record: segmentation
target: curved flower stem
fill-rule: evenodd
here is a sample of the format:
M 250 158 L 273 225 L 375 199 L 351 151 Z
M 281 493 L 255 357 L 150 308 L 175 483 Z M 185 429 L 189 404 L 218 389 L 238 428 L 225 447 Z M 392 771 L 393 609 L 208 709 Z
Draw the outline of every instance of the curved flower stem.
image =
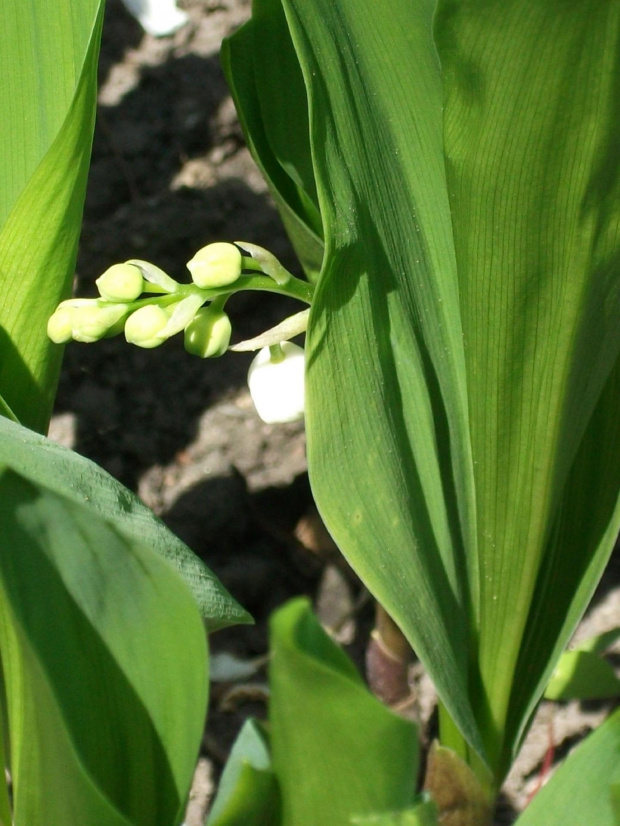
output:
M 239 281 L 227 288 L 230 293 L 238 292 L 244 290 L 267 291 L 291 297 L 310 305 L 311 304 L 315 288 L 313 284 L 294 277 L 292 277 L 283 285 L 278 284 L 268 276 L 262 275 L 250 275 L 248 276 L 242 276 Z
M 315 286 L 293 276 L 284 284 L 277 284 L 270 276 L 260 275 L 243 275 L 235 282 L 223 288 L 203 289 L 193 284 L 181 284 L 175 292 L 151 296 L 134 301 L 131 306 L 131 312 L 143 306 L 154 305 L 162 307 L 167 307 L 177 303 L 191 295 L 201 296 L 203 303 L 211 302 L 222 308 L 227 300 L 236 293 L 246 290 L 269 292 L 287 296 L 311 305 Z

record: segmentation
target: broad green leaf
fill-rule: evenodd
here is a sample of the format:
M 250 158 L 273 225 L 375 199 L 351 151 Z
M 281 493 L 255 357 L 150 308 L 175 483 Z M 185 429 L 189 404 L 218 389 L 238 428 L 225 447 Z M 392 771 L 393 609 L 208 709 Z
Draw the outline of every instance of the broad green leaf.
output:
M 590 652 L 578 650 L 565 651 L 555 668 L 544 694 L 546 699 L 563 701 L 573 699 L 586 700 L 620 697 L 620 682 L 610 664 L 597 655 Z
M 207 826 L 277 826 L 281 823 L 279 808 L 279 792 L 277 782 L 272 770 L 271 760 L 265 734 L 255 720 L 249 719 L 243 726 L 230 754 L 220 781 L 217 794 L 207 820 Z
M 41 431 L 47 428 L 63 350 L 46 339 L 46 323 L 58 302 L 70 292 L 78 242 L 94 122 L 96 91 L 96 68 L 103 7 L 102 0 L 52 0 L 42 3 L 24 3 L 17 0 L 4 0 L 0 12 L 0 272 L 3 300 L 0 304 L 0 393 L 22 423 Z
M 15 826 L 34 826 L 45 823 L 78 823 L 88 826 L 155 826 L 180 823 L 201 738 L 207 699 L 206 638 L 201 620 L 190 592 L 171 567 L 137 539 L 129 539 L 87 506 L 5 469 L 0 476 L 0 645 L 6 691 Z
M 572 633 L 608 557 L 618 525 L 618 388 L 615 372 L 620 347 L 618 274 L 620 227 L 617 65 L 620 6 L 615 0 L 578 2 L 441 0 L 434 30 L 444 75 L 445 105 L 444 145 L 458 271 L 467 372 L 471 439 L 475 470 L 480 581 L 480 670 L 489 705 L 489 732 L 495 727 L 498 746 L 505 735 L 505 768 L 512 755 L 515 721 L 526 719 L 543 687 L 542 680 Z
M 285 23 L 281 4 L 272 0 L 260 0 L 254 6 L 253 18 L 222 44 L 221 59 L 248 145 L 270 189 L 304 270 L 313 281 L 317 279 L 323 257 L 322 228 L 316 202 L 316 187 L 310 159 L 307 106 L 302 76 Z M 286 118 L 279 115 L 269 94 L 259 96 L 259 90 L 283 88 L 284 83 L 289 88 Z
M 418 763 L 417 731 L 413 724 L 395 715 L 371 695 L 351 662 L 322 629 L 311 613 L 306 599 L 289 602 L 272 617 L 270 679 L 271 694 L 269 718 L 273 769 L 280 784 L 283 826 L 342 826 L 354 816 L 402 809 L 411 805 L 415 798 Z
M 620 436 L 618 432 L 620 330 L 617 324 L 620 295 L 617 52 L 620 7 L 615 0 L 590 0 L 569 4 L 555 0 L 339 0 L 281 0 L 306 86 L 312 158 L 327 250 L 308 329 L 307 420 L 310 475 L 317 501 L 330 532 L 369 588 L 401 626 L 428 669 L 449 712 L 469 742 L 501 779 L 554 666 L 596 585 L 620 525 Z M 286 119 L 286 96 L 255 83 L 250 94 L 269 98 L 270 119 Z M 276 14 L 260 23 L 280 32 Z
M 309 135 L 309 122 L 307 100 L 303 77 L 291 40 L 287 22 L 280 2 L 269 0 L 253 0 L 252 17 L 249 25 L 252 34 L 254 69 L 257 91 L 257 100 L 269 145 L 279 164 L 295 185 L 304 206 L 302 217 L 308 217 L 311 225 L 320 236 L 322 228 L 318 205 L 315 176 L 312 162 Z M 272 89 L 280 87 L 285 80 L 287 86 L 289 114 L 285 119 L 281 117 L 281 104 L 272 93 Z
M 473 465 L 470 449 L 466 381 L 457 274 L 443 150 L 443 91 L 436 49 L 431 37 L 434 3 L 404 0 L 378 5 L 376 0 L 316 0 L 312 4 L 285 0 L 285 8 L 308 89 L 313 157 L 326 241 L 326 259 L 311 313 L 308 335 L 307 418 L 309 468 L 317 504 L 335 541 L 379 601 L 402 628 L 429 671 L 449 711 L 475 747 L 483 752 L 469 697 L 471 647 L 479 608 Z
M 533 598 L 527 633 L 524 638 L 518 672 L 521 678 L 514 684 L 512 723 L 523 737 L 525 721 L 533 710 L 535 699 L 544 691 L 556 662 L 566 645 L 599 579 L 620 527 L 620 511 L 617 492 L 620 488 L 620 442 L 615 405 L 620 397 L 620 362 L 618 362 L 599 403 L 580 448 L 580 453 L 567 487 L 566 503 L 560 510 L 561 526 L 553 533 L 555 541 L 543 562 L 536 593 Z M 530 664 L 547 660 L 547 665 L 536 685 L 537 674 Z M 525 713 L 521 711 L 527 699 L 529 704 Z
M 610 789 L 611 801 L 611 805 L 614 817 L 615 818 L 614 823 L 616 824 L 620 823 L 620 781 L 616 780 L 617 781 L 612 783 Z
M 594 732 L 571 754 L 545 787 L 540 791 L 517 821 L 515 826 L 583 826 L 590 823 L 599 826 L 617 826 L 617 807 L 614 801 L 617 791 L 618 770 L 620 763 L 620 710 L 616 712 Z
M 93 514 L 93 518 L 101 518 L 114 525 L 116 530 L 130 541 L 142 543 L 169 561 L 179 572 L 191 590 L 210 631 L 232 624 L 251 622 L 251 618 L 232 598 L 217 579 L 198 557 L 140 502 L 137 497 L 94 463 L 44 437 L 6 419 L 0 417 L 0 467 L 7 466 L 35 484 L 43 485 L 77 505 L 81 505 Z

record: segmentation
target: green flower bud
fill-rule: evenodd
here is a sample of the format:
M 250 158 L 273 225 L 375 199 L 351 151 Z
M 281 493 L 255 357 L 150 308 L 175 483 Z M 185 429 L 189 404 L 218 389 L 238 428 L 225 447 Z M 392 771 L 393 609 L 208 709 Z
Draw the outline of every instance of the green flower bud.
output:
M 188 353 L 204 358 L 222 356 L 226 351 L 230 341 L 232 329 L 230 319 L 226 313 L 208 308 L 202 308 L 196 314 L 185 330 L 184 346 Z
M 72 310 L 67 307 L 59 307 L 53 314 L 48 321 L 47 328 L 47 335 L 53 342 L 58 344 L 65 343 L 72 339 L 72 332 L 73 328 L 72 321 Z
M 102 304 L 95 300 L 86 305 L 77 306 L 72 308 L 67 308 L 71 315 L 72 331 L 72 338 L 77 341 L 91 343 L 105 337 L 126 314 L 129 308 L 126 304 L 116 304 L 112 305 Z M 58 312 L 64 308 L 59 308 Z
M 129 316 L 125 324 L 125 336 L 127 341 L 145 349 L 155 348 L 163 343 L 167 337 L 159 335 L 167 325 L 169 319 L 169 315 L 165 308 L 155 305 L 146 305 L 138 309 Z
M 132 302 L 142 294 L 144 287 L 144 279 L 139 268 L 131 264 L 115 264 L 106 270 L 96 281 L 99 292 L 103 299 L 110 302 Z
M 242 266 L 242 255 L 239 249 L 233 244 L 224 242 L 216 242 L 201 248 L 187 264 L 193 280 L 196 285 L 203 289 L 224 287 L 237 281 L 241 274 Z
M 55 343 L 65 343 L 73 338 L 73 310 L 78 307 L 91 307 L 97 304 L 97 300 L 80 298 L 73 298 L 61 302 L 49 320 L 47 327 L 47 332 L 50 339 Z

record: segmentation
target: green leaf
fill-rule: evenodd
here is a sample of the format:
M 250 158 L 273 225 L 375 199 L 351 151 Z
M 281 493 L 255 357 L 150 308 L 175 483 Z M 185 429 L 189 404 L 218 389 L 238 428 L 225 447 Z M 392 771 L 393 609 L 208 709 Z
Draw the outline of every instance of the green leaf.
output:
M 6 751 L 7 740 L 6 731 L 6 699 L 4 695 L 4 685 L 2 676 L 1 659 L 0 662 L 0 685 L 2 689 L 0 704 L 1 725 L 0 736 L 0 767 L 4 767 L 5 770 L 0 778 L 0 826 L 13 826 L 12 822 L 11 807 L 6 768 L 8 765 L 8 761 Z
M 11 468 L 35 484 L 43 485 L 67 499 L 88 509 L 95 518 L 101 518 L 114 525 L 117 530 L 131 542 L 138 541 L 168 560 L 179 572 L 191 590 L 210 631 L 233 624 L 251 622 L 249 615 L 235 602 L 208 568 L 185 544 L 167 529 L 137 497 L 94 463 L 13 422 L 0 417 L 0 464 Z
M 411 805 L 415 797 L 418 762 L 417 732 L 413 724 L 395 715 L 370 694 L 350 660 L 330 639 L 310 612 L 307 600 L 299 599 L 289 603 L 271 617 L 272 653 L 270 668 L 270 726 L 272 762 L 281 789 L 283 826 L 341 826 L 354 816 L 401 809 Z
M 499 783 L 511 760 L 556 662 L 594 590 L 620 527 L 619 351 L 620 201 L 617 49 L 620 7 L 615 0 L 585 0 L 579 3 L 533 0 L 339 0 L 281 0 L 306 87 L 312 159 L 326 246 L 325 259 L 308 326 L 307 423 L 310 475 L 319 508 L 338 545 L 375 596 L 400 625 L 431 674 L 445 706 L 472 747 L 489 762 Z M 271 123 L 288 117 L 282 86 L 238 87 L 238 97 L 258 95 Z M 245 126 L 277 154 L 278 139 L 258 115 Z M 262 31 L 281 32 L 280 17 L 260 16 Z
M 0 392 L 21 423 L 43 432 L 48 426 L 63 350 L 48 340 L 45 325 L 59 301 L 70 293 L 76 257 L 91 146 L 96 96 L 96 68 L 103 7 L 102 0 L 86 0 L 77 4 L 69 0 L 32 4 L 6 0 L 0 13 L 0 123 L 0 277 L 4 298 L 0 306 Z
M 17 418 L 9 406 L 4 399 L 0 395 L 0 415 L 5 417 L 11 420 L 11 421 L 18 422 Z
M 587 639 L 580 643 L 575 650 L 590 652 L 596 654 L 602 654 L 620 638 L 620 627 L 616 627 Z
M 78 823 L 90 826 L 153 826 L 180 823 L 202 733 L 207 698 L 206 637 L 194 599 L 172 568 L 138 540 L 130 540 L 89 507 L 5 469 L 0 476 L 0 534 L 4 540 L 0 559 L 0 645 L 6 693 L 15 826 L 33 826 L 44 823 Z
M 216 797 L 207 820 L 207 826 L 277 826 L 281 823 L 279 807 L 279 793 L 276 779 L 273 773 L 266 735 L 255 720 L 249 718 L 244 725 L 236 740 L 222 775 Z
M 586 823 L 598 826 L 617 826 L 617 811 L 614 801 L 617 788 L 618 762 L 620 755 L 620 709 L 586 739 L 568 758 L 548 783 L 536 796 L 517 821 L 517 826 L 580 826 Z
M 615 818 L 614 823 L 616 824 L 620 822 L 620 781 L 616 780 L 616 782 L 613 782 L 610 787 L 611 805 L 614 817 Z
M 253 4 L 253 18 L 222 44 L 221 58 L 225 74 L 234 99 L 248 146 L 270 189 L 303 268 L 312 281 L 317 279 L 323 258 L 322 226 L 318 210 L 315 179 L 310 157 L 309 131 L 306 95 L 303 80 L 279 0 L 260 0 Z M 282 117 L 269 90 L 280 88 L 288 87 L 286 117 Z
M 616 676 L 614 670 L 611 665 L 597 655 L 587 651 L 579 650 L 569 650 L 563 654 L 555 668 L 544 695 L 546 699 L 561 701 L 574 699 L 585 700 L 611 698 L 620 696 L 620 681 Z
M 350 822 L 356 826 L 439 826 L 437 807 L 433 801 L 429 799 L 423 799 L 420 803 L 404 811 L 369 815 L 364 817 L 354 817 Z
M 618 526 L 618 390 L 620 237 L 617 50 L 620 7 L 614 0 L 566 3 L 528 0 L 456 2 L 445 0 L 439 4 L 436 37 L 445 80 L 445 150 L 459 282 L 467 371 L 471 441 L 475 466 L 480 597 L 479 661 L 482 681 L 489 699 L 490 729 L 499 746 L 504 738 L 504 770 L 511 760 L 517 725 L 528 719 L 549 672 L 584 609 L 610 553 Z
M 375 0 L 317 1 L 311 4 L 288 0 L 284 4 L 306 82 L 310 103 L 311 141 L 326 240 L 326 260 L 311 312 L 308 334 L 307 414 L 308 456 L 313 490 L 325 522 L 343 552 L 375 596 L 403 630 L 427 668 L 452 716 L 480 753 L 483 749 L 468 694 L 471 640 L 479 609 L 474 486 L 458 284 L 443 149 L 443 91 L 436 49 L 431 37 L 434 3 L 397 0 L 381 13 Z

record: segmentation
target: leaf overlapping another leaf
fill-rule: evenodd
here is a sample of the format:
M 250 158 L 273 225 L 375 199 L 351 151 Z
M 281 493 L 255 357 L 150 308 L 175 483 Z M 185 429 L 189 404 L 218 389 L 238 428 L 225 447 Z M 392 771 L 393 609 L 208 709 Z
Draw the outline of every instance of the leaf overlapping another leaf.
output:
M 615 0 L 568 2 L 533 0 L 343 0 L 339 1 L 261 0 L 261 12 L 251 23 L 254 42 L 279 32 L 279 48 L 289 62 L 295 54 L 303 76 L 309 118 L 297 125 L 307 132 L 325 241 L 325 256 L 308 329 L 308 438 L 311 479 L 318 505 L 339 546 L 376 597 L 397 620 L 431 673 L 446 707 L 473 748 L 489 762 L 498 781 L 505 772 L 553 666 L 588 601 L 610 553 L 619 526 L 620 444 L 617 428 L 620 276 L 618 77 L 620 7 Z M 273 90 L 251 79 L 258 70 L 243 63 L 232 39 L 230 57 L 244 124 L 259 161 L 267 168 L 278 156 L 276 135 L 288 115 Z M 281 162 L 270 182 L 283 193 L 297 177 Z M 291 144 L 302 152 L 304 134 Z

